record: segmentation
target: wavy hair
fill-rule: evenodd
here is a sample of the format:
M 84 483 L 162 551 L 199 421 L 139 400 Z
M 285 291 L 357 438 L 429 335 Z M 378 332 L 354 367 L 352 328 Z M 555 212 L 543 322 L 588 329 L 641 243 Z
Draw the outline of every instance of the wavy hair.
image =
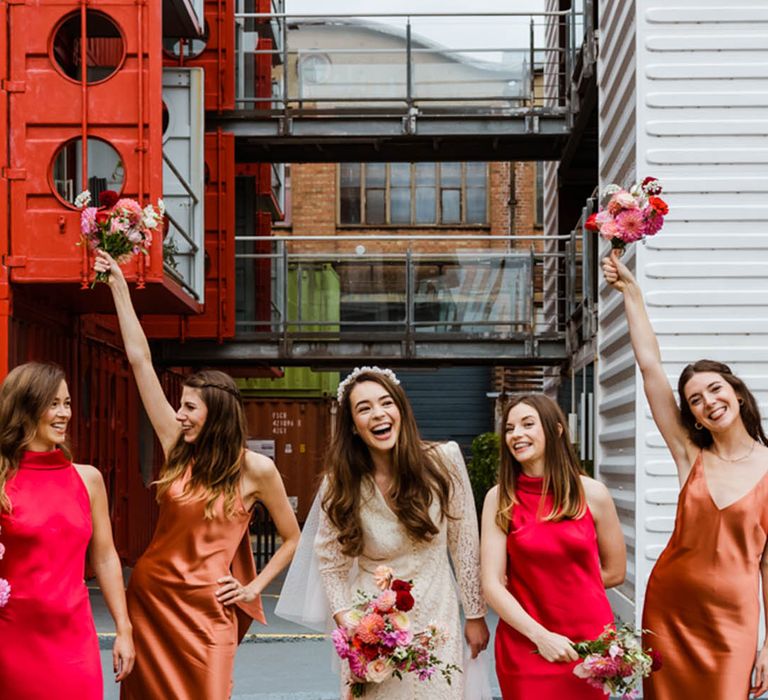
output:
M 16 367 L 8 374 L 0 387 L 0 512 L 11 512 L 12 506 L 5 489 L 6 483 L 15 473 L 22 455 L 27 446 L 34 439 L 39 422 L 54 399 L 65 376 L 63 368 L 51 363 L 30 362 Z M 69 460 L 72 454 L 66 445 L 58 446 Z
M 360 372 L 348 385 L 340 403 L 335 427 L 328 454 L 329 466 L 326 471 L 327 487 L 322 500 L 322 507 L 338 533 L 338 540 L 346 556 L 359 556 L 363 547 L 363 535 L 360 511 L 362 479 L 373 478 L 374 466 L 369 449 L 361 438 L 355 434 L 350 395 L 355 385 L 364 382 L 375 382 L 384 388 L 392 398 L 400 413 L 401 421 L 399 437 L 393 449 L 393 481 L 390 493 L 392 510 L 409 533 L 418 541 L 429 541 L 439 533 L 439 528 L 428 512 L 436 497 L 440 504 L 441 518 L 452 518 L 449 509 L 453 488 L 450 474 L 436 443 L 426 443 L 421 440 L 412 409 L 403 389 L 384 374 L 373 372 Z
M 513 506 L 519 502 L 516 490 L 517 479 L 522 472 L 522 466 L 512 454 L 505 441 L 505 427 L 510 411 L 520 403 L 532 408 L 538 413 L 545 438 L 543 494 L 551 491 L 553 497 L 552 510 L 543 516 L 545 520 L 554 521 L 580 518 L 586 513 L 586 499 L 581 478 L 583 470 L 569 437 L 567 420 L 560 407 L 553 400 L 542 394 L 529 394 L 514 398 L 507 403 L 502 414 L 498 501 L 495 523 L 505 532 L 509 531 Z
M 205 499 L 205 518 L 212 519 L 215 514 L 215 504 L 218 498 L 223 496 L 223 509 L 226 517 L 232 517 L 237 510 L 236 503 L 247 436 L 247 425 L 242 398 L 233 379 L 225 373 L 217 370 L 203 370 L 184 379 L 183 386 L 197 389 L 208 412 L 199 434 L 194 442 L 186 442 L 181 434 L 171 449 L 157 481 L 157 496 L 158 502 L 175 481 L 183 476 L 189 466 L 192 472 L 182 491 L 182 498 L 201 497 Z
M 697 373 L 710 372 L 720 375 L 724 381 L 732 387 L 740 401 L 740 415 L 748 434 L 755 440 L 763 444 L 768 444 L 762 425 L 760 412 L 758 404 L 754 396 L 743 381 L 733 373 L 728 365 L 714 360 L 702 359 L 686 366 L 682 371 L 678 381 L 678 388 L 681 422 L 693 443 L 700 448 L 708 448 L 712 446 L 714 440 L 711 432 L 706 428 L 697 428 L 695 420 L 685 395 L 685 387 L 690 379 Z

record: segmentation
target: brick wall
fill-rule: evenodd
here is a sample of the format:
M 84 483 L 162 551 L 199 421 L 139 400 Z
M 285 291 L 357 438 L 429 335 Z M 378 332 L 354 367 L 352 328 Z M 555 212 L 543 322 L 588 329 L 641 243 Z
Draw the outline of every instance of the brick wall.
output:
M 371 238 L 365 242 L 366 253 L 387 252 L 405 249 L 405 243 L 375 240 L 377 236 L 405 235 L 414 234 L 434 236 L 434 240 L 412 242 L 411 247 L 415 252 L 432 252 L 460 249 L 503 248 L 507 243 L 503 241 L 445 241 L 446 236 L 459 235 L 507 235 L 511 232 L 520 235 L 535 235 L 542 232 L 534 227 L 535 213 L 535 163 L 490 163 L 488 184 L 489 198 L 488 224 L 484 226 L 446 227 L 354 227 L 337 225 L 337 177 L 335 164 L 291 164 L 291 225 L 285 230 L 286 234 L 303 235 L 363 235 Z M 294 250 L 324 250 L 353 251 L 359 241 L 341 241 L 334 243 L 325 241 L 314 245 L 304 242 L 295 246 Z M 521 247 L 528 249 L 531 241 L 521 241 Z M 514 197 L 509 191 L 514 184 Z

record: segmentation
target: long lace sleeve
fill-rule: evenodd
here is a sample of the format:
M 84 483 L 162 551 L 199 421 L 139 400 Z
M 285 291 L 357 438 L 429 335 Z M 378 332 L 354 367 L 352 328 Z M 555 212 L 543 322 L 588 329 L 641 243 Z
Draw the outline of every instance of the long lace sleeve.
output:
M 480 574 L 479 537 L 477 519 L 472 491 L 463 457 L 459 446 L 454 442 L 449 442 L 443 447 L 447 465 L 451 469 L 454 483 L 454 495 L 452 501 L 452 514 L 455 518 L 448 521 L 447 530 L 448 545 L 459 587 L 465 618 L 470 619 L 483 617 L 486 613 L 486 605 L 481 591 Z
M 349 576 L 353 562 L 352 558 L 344 554 L 338 541 L 338 532 L 321 506 L 319 513 L 319 523 L 314 545 L 321 579 L 328 599 L 332 615 L 349 608 L 352 596 L 349 585 Z

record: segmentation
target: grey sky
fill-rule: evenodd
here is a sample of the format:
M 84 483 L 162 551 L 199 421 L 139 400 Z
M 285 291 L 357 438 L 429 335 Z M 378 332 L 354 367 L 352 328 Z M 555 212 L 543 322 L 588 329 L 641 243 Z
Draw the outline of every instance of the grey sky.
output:
M 471 54 L 475 59 L 497 62 L 503 60 L 502 51 L 520 51 L 529 47 L 530 17 L 477 17 L 423 18 L 415 17 L 410 20 L 414 34 L 431 40 L 449 48 L 460 49 L 485 49 L 486 51 Z M 304 13 L 314 14 L 353 13 L 360 15 L 367 13 L 418 12 L 540 12 L 544 10 L 544 0 L 476 0 L 468 10 L 466 0 L 354 0 L 286 0 L 286 11 L 293 14 Z M 371 18 L 371 21 L 404 27 L 405 18 Z M 537 46 L 543 45 L 543 33 L 537 29 Z M 499 51 L 488 52 L 488 48 Z M 538 23 L 544 22 L 540 16 Z

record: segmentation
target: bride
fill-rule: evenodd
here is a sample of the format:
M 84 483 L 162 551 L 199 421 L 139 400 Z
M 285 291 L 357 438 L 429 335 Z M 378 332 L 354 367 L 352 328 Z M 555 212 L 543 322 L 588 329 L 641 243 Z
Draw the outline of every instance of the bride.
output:
M 447 642 L 436 652 L 444 663 L 462 666 L 463 647 L 458 601 L 448 553 L 452 560 L 465 617 L 464 634 L 472 659 L 487 647 L 489 637 L 480 585 L 478 529 L 473 498 L 462 455 L 455 442 L 436 444 L 421 441 L 410 404 L 393 371 L 366 366 L 354 370 L 338 388 L 339 411 L 323 483 L 304 530 L 300 550 L 289 573 L 276 612 L 282 616 L 320 629 L 328 612 L 342 626 L 345 612 L 354 604 L 356 591 L 377 592 L 374 571 L 379 564 L 389 566 L 398 578 L 412 581 L 415 606 L 409 614 L 414 632 L 425 629 L 434 620 L 447 634 Z M 366 686 L 368 700 L 460 700 L 465 697 L 480 698 L 483 690 L 465 688 L 469 683 L 464 673 L 453 673 L 450 685 L 438 674 L 423 682 L 413 674 Z M 323 585 L 326 601 L 321 601 L 307 586 L 315 566 Z M 349 682 L 349 669 L 342 669 L 342 686 Z

